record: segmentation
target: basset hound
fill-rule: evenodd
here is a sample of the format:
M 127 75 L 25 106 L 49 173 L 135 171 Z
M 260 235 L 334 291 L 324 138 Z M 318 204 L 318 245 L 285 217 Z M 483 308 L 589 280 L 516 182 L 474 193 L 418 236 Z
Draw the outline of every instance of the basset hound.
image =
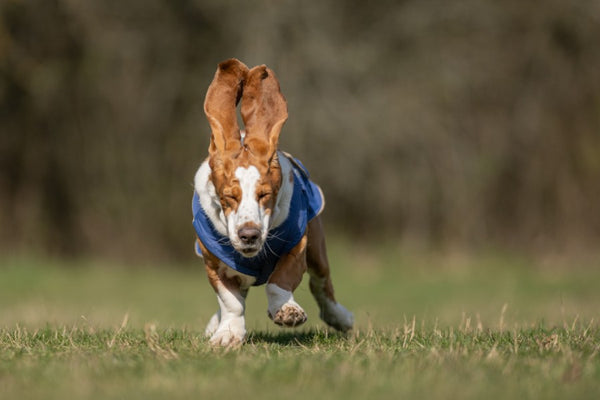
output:
M 246 296 L 250 287 L 266 284 L 268 315 L 277 325 L 289 327 L 298 326 L 306 321 L 307 314 L 294 299 L 293 293 L 300 283 L 305 272 L 310 276 L 309 287 L 319 307 L 321 320 L 339 331 L 349 331 L 353 325 L 353 314 L 335 300 L 320 214 L 325 204 L 321 189 L 310 180 L 306 168 L 292 156 L 277 149 L 279 136 L 288 115 L 286 102 L 275 74 L 264 65 L 249 68 L 237 59 L 230 59 L 220 63 L 206 94 L 204 109 L 212 132 L 209 147 L 209 156 L 200 166 L 195 176 L 192 206 L 194 227 L 197 236 L 196 251 L 204 260 L 209 281 L 216 293 L 219 307 L 208 323 L 206 332 L 211 344 L 219 346 L 234 346 L 244 342 L 246 334 L 244 314 Z M 239 102 L 244 131 L 239 128 L 236 108 Z

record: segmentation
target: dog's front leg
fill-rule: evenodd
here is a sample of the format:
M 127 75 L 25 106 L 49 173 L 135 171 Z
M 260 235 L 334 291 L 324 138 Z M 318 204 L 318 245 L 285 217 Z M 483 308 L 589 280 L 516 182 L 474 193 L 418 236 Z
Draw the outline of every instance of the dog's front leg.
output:
M 245 299 L 252 281 L 244 279 L 224 264 L 207 250 L 199 240 L 198 242 L 202 252 L 209 281 L 216 293 L 219 306 L 219 310 L 211 319 L 207 327 L 206 332 L 210 337 L 210 344 L 218 346 L 234 346 L 243 342 L 246 334 L 244 313 L 245 311 Z
M 224 346 L 234 346 L 243 342 L 246 334 L 244 313 L 245 311 L 245 299 L 249 288 L 241 288 L 241 281 L 236 277 L 228 277 L 226 273 L 226 267 L 222 268 L 214 269 L 207 263 L 206 268 L 210 284 L 216 292 L 220 310 L 211 319 L 210 325 L 215 325 L 214 317 L 218 318 L 218 324 L 212 333 L 210 340 L 211 345 Z
M 282 257 L 278 262 L 266 285 L 266 290 L 268 302 L 268 315 L 275 323 L 282 326 L 293 327 L 303 324 L 307 319 L 307 315 L 300 305 L 294 301 L 293 292 L 300 284 L 303 275 L 307 268 L 306 261 L 306 252 L 307 236 L 305 235 L 298 244 L 287 254 Z

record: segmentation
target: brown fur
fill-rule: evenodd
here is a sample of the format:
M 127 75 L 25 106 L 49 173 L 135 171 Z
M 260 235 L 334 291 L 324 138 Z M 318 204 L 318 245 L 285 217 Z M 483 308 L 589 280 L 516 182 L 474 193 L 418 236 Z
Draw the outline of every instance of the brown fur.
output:
M 334 291 L 330 275 L 330 271 L 326 249 L 325 234 L 320 215 L 309 222 L 307 229 L 307 235 L 308 239 L 306 257 L 308 267 L 314 275 L 325 280 L 323 288 L 318 288 L 314 280 L 310 280 L 310 289 L 313 294 L 322 289 L 324 290 L 326 296 L 331 300 L 335 302 Z
M 269 278 L 268 283 L 275 283 L 281 288 L 293 292 L 301 282 L 303 274 L 305 273 L 307 268 L 306 255 L 307 235 L 305 234 L 297 245 L 287 254 L 282 257 L 278 262 L 273 272 Z
M 241 190 L 234 174 L 238 167 L 256 166 L 262 178 L 257 187 L 257 198 L 268 212 L 273 209 L 281 183 L 281 171 L 276 151 L 280 131 L 287 118 L 287 105 L 274 74 L 265 66 L 255 67 L 250 70 L 242 63 L 234 58 L 220 63 L 206 96 L 204 107 L 212 132 L 209 150 L 209 162 L 212 172 L 211 179 L 221 198 L 221 205 L 226 215 L 236 210 L 241 198 Z M 239 127 L 237 122 L 236 105 L 241 96 L 242 103 L 242 118 L 246 127 L 246 138 L 242 147 Z
M 208 279 L 215 292 L 218 293 L 219 284 L 226 287 L 231 291 L 238 292 L 245 297 L 247 289 L 242 291 L 240 278 L 235 276 L 230 278 L 225 273 L 225 269 L 219 268 L 220 260 L 206 249 L 200 240 L 197 240 L 204 258 Z

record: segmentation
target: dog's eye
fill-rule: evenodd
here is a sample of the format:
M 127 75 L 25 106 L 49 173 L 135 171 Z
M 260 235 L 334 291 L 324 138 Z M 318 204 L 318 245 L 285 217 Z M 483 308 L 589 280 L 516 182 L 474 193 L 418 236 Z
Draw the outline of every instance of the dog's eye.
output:
M 271 192 L 260 192 L 258 198 L 260 199 L 258 200 L 263 200 L 267 199 L 271 196 Z
M 224 194 L 223 196 L 223 200 L 227 205 L 231 207 L 235 206 L 236 203 L 237 205 L 237 199 L 234 195 L 230 194 Z

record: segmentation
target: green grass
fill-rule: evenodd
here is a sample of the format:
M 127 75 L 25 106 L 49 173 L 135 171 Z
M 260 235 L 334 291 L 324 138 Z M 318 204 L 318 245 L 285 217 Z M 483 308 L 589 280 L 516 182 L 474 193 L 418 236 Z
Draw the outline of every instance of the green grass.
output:
M 1 399 L 61 399 L 65 398 L 130 399 L 249 398 L 274 399 L 340 398 L 518 399 L 595 399 L 600 397 L 600 268 L 595 258 L 537 260 L 493 253 L 474 255 L 406 252 L 389 245 L 367 250 L 336 241 L 330 247 L 337 298 L 356 313 L 356 329 L 345 337 L 323 327 L 305 281 L 295 296 L 310 314 L 307 326 L 289 331 L 275 326 L 266 317 L 266 301 L 263 288 L 254 288 L 249 295 L 247 322 L 249 333 L 248 343 L 236 350 L 212 349 L 202 334 L 204 326 L 217 305 L 201 266 L 182 268 L 152 265 L 122 266 L 97 262 L 64 262 L 18 257 L 1 259 L 0 276 L 0 394 Z

